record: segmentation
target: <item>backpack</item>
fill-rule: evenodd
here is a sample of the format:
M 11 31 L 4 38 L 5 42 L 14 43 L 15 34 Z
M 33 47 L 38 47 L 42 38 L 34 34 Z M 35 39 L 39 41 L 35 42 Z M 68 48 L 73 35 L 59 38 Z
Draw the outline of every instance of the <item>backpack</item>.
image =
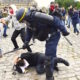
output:
M 49 32 L 50 32 L 50 28 L 47 24 L 39 23 L 34 26 L 36 27 L 33 27 L 33 39 L 38 39 L 39 41 L 43 41 L 47 40 Z

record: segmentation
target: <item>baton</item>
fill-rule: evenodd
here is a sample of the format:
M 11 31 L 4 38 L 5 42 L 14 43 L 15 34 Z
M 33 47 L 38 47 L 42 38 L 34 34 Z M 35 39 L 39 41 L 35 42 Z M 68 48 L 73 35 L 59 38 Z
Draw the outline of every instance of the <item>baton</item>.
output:
M 72 46 L 72 44 L 68 38 L 64 36 L 64 37 L 71 46 Z
M 4 53 L 2 54 L 5 55 L 9 53 L 15 52 L 15 51 L 23 49 L 22 47 L 17 49 Z M 31 51 L 32 51 L 30 47 L 29 46 L 34 45 L 32 44 L 31 44 L 27 46 L 29 47 L 27 48 L 30 48 L 26 50 Z

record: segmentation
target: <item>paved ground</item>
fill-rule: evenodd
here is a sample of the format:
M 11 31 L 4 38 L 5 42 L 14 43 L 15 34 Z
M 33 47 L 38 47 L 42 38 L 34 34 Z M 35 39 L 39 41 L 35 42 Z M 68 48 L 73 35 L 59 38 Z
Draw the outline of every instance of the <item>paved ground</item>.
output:
M 80 35 L 76 36 L 76 35 L 72 33 L 72 30 L 71 32 L 71 33 L 67 38 L 72 42 L 73 46 L 70 46 L 67 41 L 66 41 L 64 37 L 61 37 L 61 39 L 58 46 L 58 53 L 57 51 L 58 56 L 63 58 L 69 61 L 70 65 L 71 66 L 67 67 L 62 64 L 60 64 L 58 65 L 60 70 L 59 72 L 54 72 L 55 80 L 80 80 Z M 31 69 L 25 74 L 18 74 L 14 75 L 12 74 L 13 72 L 12 68 L 14 61 L 15 57 L 19 55 L 23 52 L 25 52 L 24 50 L 21 50 L 17 51 L 13 53 L 12 53 L 6 55 L 1 58 L 0 59 L 0 80 L 45 80 L 45 74 L 43 75 L 37 75 L 36 71 L 34 70 L 36 69 Z M 2 38 L 1 42 L 0 43 L 0 47 L 2 47 L 2 52 L 4 53 L 13 49 L 13 47 L 12 43 L 10 39 L 13 31 L 13 29 L 9 29 L 8 31 L 8 35 L 10 35 L 6 38 Z M 32 47 L 31 45 L 33 52 L 43 52 L 43 54 L 45 50 L 44 45 L 45 47 L 45 42 L 42 43 L 38 41 L 36 41 L 36 42 Z M 22 43 L 19 36 L 17 39 L 17 40 L 20 47 L 22 46 Z M 69 29 L 71 30 L 73 29 Z

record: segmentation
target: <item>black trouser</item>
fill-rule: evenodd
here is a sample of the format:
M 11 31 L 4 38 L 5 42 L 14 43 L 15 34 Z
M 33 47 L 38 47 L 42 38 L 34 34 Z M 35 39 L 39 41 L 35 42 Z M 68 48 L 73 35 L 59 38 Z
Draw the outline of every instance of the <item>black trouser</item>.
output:
M 18 45 L 16 41 L 17 36 L 20 34 L 22 41 L 25 42 L 25 28 L 20 29 L 22 30 L 15 30 L 12 35 L 11 39 L 15 48 L 18 48 Z
M 37 63 L 36 70 L 38 74 L 41 74 L 45 72 L 44 64 L 46 59 L 46 56 L 42 54 L 39 54 L 38 61 L 37 59 L 38 62 Z

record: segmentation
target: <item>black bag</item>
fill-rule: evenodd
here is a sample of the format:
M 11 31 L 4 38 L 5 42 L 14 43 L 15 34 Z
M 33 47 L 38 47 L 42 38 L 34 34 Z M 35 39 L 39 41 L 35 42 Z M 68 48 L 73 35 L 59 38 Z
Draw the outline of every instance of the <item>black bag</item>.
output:
M 33 38 L 36 39 L 40 40 L 41 41 L 45 41 L 48 37 L 48 35 L 50 31 L 50 27 L 45 24 L 41 24 L 39 23 L 38 22 L 37 27 L 33 27 L 35 28 L 33 32 Z

